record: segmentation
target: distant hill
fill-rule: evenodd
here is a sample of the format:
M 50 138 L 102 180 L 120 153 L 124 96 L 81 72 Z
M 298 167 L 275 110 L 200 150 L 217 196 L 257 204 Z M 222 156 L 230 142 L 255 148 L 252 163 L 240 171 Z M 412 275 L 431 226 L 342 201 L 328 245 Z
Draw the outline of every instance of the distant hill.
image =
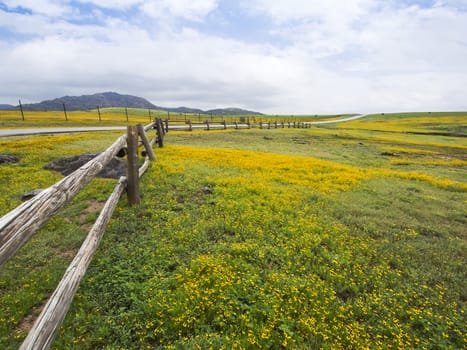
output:
M 206 111 L 204 112 L 208 114 L 221 115 L 261 115 L 262 113 L 246 110 L 238 108 L 224 108 L 222 109 L 214 109 Z
M 222 115 L 257 115 L 262 114 L 257 112 L 249 111 L 238 108 L 212 109 L 214 110 L 204 111 L 200 109 L 185 107 L 180 107 L 174 108 L 157 106 L 145 99 L 140 97 L 129 95 L 124 95 L 114 92 L 104 92 L 91 95 L 73 96 L 67 96 L 32 104 L 23 104 L 23 109 L 31 111 L 59 111 L 63 110 L 63 104 L 65 104 L 67 110 L 71 111 L 95 109 L 98 107 L 102 108 L 111 107 L 122 107 L 135 108 L 154 109 L 178 113 L 196 113 Z M 18 106 L 14 107 L 10 106 L 12 108 L 19 108 Z
M 7 104 L 0 104 L 0 110 L 10 110 L 15 108 L 15 106 Z
M 33 104 L 27 104 L 23 105 L 24 109 L 32 111 L 48 111 L 63 110 L 63 104 L 65 104 L 67 110 L 71 111 L 95 109 L 98 105 L 100 108 L 113 107 L 146 108 L 157 109 L 158 107 L 143 98 L 129 95 L 123 95 L 113 92 L 105 92 L 91 95 L 73 96 L 66 96 Z
M 193 113 L 195 114 L 200 113 L 204 113 L 206 112 L 200 109 L 185 107 L 170 108 L 166 107 L 159 107 L 159 109 L 160 109 L 171 112 L 180 113 Z

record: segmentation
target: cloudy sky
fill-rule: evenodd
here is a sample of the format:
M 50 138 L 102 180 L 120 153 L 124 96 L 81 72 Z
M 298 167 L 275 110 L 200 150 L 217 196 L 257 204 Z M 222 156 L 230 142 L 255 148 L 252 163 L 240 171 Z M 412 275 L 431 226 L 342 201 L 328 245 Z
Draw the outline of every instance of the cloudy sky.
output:
M 144 97 L 155 104 L 170 107 L 187 106 L 205 109 L 220 107 L 239 107 L 276 114 L 352 113 L 406 111 L 467 110 L 467 0 L 142 0 L 0 0 L 0 103 L 37 102 L 66 95 L 78 95 L 112 91 Z

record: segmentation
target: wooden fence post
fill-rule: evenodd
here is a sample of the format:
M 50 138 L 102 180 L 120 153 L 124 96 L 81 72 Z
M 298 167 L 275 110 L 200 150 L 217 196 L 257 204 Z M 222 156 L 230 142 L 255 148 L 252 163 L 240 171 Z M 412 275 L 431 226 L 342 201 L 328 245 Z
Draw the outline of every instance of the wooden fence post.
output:
M 206 120 L 207 129 L 209 132 L 210 129 L 209 120 Z
M 68 121 L 67 112 L 66 108 L 65 103 L 62 103 L 63 107 L 64 114 L 65 116 L 65 120 Z
M 224 130 L 227 129 L 226 121 L 224 119 L 223 122 Z
M 161 118 L 159 118 L 156 120 L 156 124 L 157 138 L 159 148 L 161 148 L 163 147 L 164 129 L 163 123 Z
M 189 126 L 189 131 L 192 131 L 192 123 L 191 118 L 188 122 Z
M 22 119 L 23 122 L 25 120 L 23 108 L 21 101 L 20 99 L 19 101 L 19 105 L 21 113 Z
M 134 205 L 139 204 L 140 198 L 139 189 L 138 156 L 138 130 L 136 126 L 127 126 L 127 146 L 128 150 L 127 161 L 128 162 L 127 167 L 127 191 L 128 201 L 130 205 Z
M 163 132 L 166 133 L 170 132 L 169 131 L 169 120 L 168 117 L 165 121 L 165 132 L 163 127 L 162 126 L 162 130 Z M 162 125 L 162 121 L 161 119 L 161 123 Z
M 156 157 L 153 150 L 149 140 L 145 132 L 144 127 L 142 124 L 137 124 L 137 128 L 139 136 L 140 136 L 144 146 L 147 154 L 150 160 L 156 160 Z
M 236 121 L 234 122 L 235 126 L 235 130 L 236 129 L 240 128 L 238 126 L 238 122 Z

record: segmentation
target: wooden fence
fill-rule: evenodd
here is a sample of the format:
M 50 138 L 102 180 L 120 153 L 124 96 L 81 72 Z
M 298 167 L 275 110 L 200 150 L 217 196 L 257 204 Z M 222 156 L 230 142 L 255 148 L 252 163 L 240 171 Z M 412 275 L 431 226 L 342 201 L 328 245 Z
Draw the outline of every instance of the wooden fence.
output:
M 163 121 L 159 119 L 145 127 L 141 125 L 127 127 L 127 134 L 120 137 L 105 151 L 78 169 L 74 172 L 7 214 L 0 219 L 0 268 L 50 219 L 79 193 L 111 160 L 127 143 L 128 168 L 126 177 L 121 177 L 78 252 L 67 269 L 62 279 L 48 301 L 19 349 L 49 349 L 69 308 L 80 283 L 92 259 L 113 212 L 123 192 L 126 188 L 130 205 L 139 203 L 139 179 L 147 169 L 150 161 L 156 159 L 152 147 L 157 142 L 162 148 L 164 135 Z M 144 164 L 138 169 L 138 135 L 144 145 L 146 157 Z M 145 133 L 152 128 L 156 129 L 156 136 L 150 141 Z
M 164 119 L 164 125 L 166 132 L 170 130 L 181 130 L 192 131 L 196 129 L 209 130 L 215 130 L 231 128 L 240 129 L 240 128 L 247 129 L 255 128 L 266 129 L 289 128 L 310 128 L 313 124 L 310 122 L 295 122 L 276 121 L 272 122 L 270 121 L 266 122 L 260 121 L 257 123 L 250 123 L 250 121 L 243 122 L 235 121 L 227 122 L 226 120 L 214 122 L 207 119 L 203 122 L 194 122 L 191 120 L 174 120 Z
M 51 296 L 19 349 L 46 349 L 50 348 L 71 304 L 75 294 L 104 234 L 106 227 L 121 196 L 126 189 L 130 206 L 139 203 L 139 179 L 149 166 L 150 161 L 156 160 L 156 156 L 153 151 L 153 145 L 157 142 L 159 147 L 163 147 L 165 134 L 170 130 L 182 130 L 191 131 L 195 129 L 211 130 L 233 128 L 237 129 L 257 127 L 261 129 L 282 128 L 308 128 L 311 124 L 294 122 L 263 122 L 255 123 L 235 121 L 228 123 L 224 120 L 220 122 L 209 121 L 199 122 L 170 120 L 170 129 L 168 119 L 157 118 L 156 121 L 144 127 L 140 125 L 127 127 L 127 134 L 120 137 L 105 151 L 63 179 L 0 218 L 0 268 L 17 253 L 20 248 L 42 227 L 81 191 L 111 160 L 115 156 L 123 150 L 127 155 L 127 177 L 121 177 L 75 257 L 65 272 L 64 276 Z M 138 136 L 145 150 L 146 159 L 142 166 L 138 168 Z M 149 141 L 146 132 L 151 129 L 156 129 L 156 137 Z

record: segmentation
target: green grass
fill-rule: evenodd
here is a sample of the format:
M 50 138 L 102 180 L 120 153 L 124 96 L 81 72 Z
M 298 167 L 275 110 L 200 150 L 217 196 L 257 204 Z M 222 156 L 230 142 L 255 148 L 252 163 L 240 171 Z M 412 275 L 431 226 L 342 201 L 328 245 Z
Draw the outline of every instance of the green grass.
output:
M 350 115 L 258 115 L 250 116 L 198 114 L 169 112 L 158 110 L 135 108 L 111 107 L 84 111 L 68 111 L 66 117 L 64 111 L 24 111 L 24 120 L 19 110 L 14 110 L 0 111 L 0 128 L 56 127 L 89 126 L 110 126 L 133 125 L 137 123 L 141 123 L 146 124 L 157 118 L 169 119 L 172 123 L 183 123 L 189 120 L 195 123 L 208 121 L 213 122 L 220 122 L 224 121 L 231 122 L 245 122 L 250 121 L 251 123 L 268 122 L 297 122 L 340 119 Z
M 378 131 L 364 130 L 363 126 L 345 128 L 315 127 L 310 129 L 254 130 L 182 133 L 168 132 L 165 149 L 155 149 L 158 159 L 143 178 L 141 188 L 144 196 L 139 207 L 130 209 L 123 198 L 54 344 L 54 348 L 152 348 L 206 348 L 223 349 L 257 348 L 350 349 L 373 348 L 458 349 L 467 347 L 466 321 L 467 281 L 466 191 L 465 158 L 466 141 L 464 137 L 401 133 L 394 119 L 386 116 L 393 124 Z M 67 252 L 77 248 L 86 233 L 81 229 L 80 213 L 91 198 L 103 200 L 115 182 L 101 179 L 92 184 L 0 271 L 0 304 L 3 310 L 0 325 L 0 348 L 15 349 L 26 334 L 17 327 L 51 292 L 70 258 Z M 21 164 L 1 167 L 1 185 L 11 188 L 11 194 L 1 203 L 2 213 L 15 206 L 19 195 L 27 186 L 4 175 L 36 169 L 35 176 L 23 180 L 32 187 L 52 182 L 40 168 L 49 159 L 109 144 L 118 134 L 101 133 L 99 139 L 92 135 L 32 138 L 28 144 L 21 138 L 3 140 L 0 147 L 12 154 L 23 148 Z M 32 145 L 38 142 L 44 145 L 36 156 Z M 420 127 L 414 124 L 407 130 L 417 131 Z M 379 121 L 373 120 L 370 125 L 372 130 Z M 83 218 L 87 224 L 93 214 Z

